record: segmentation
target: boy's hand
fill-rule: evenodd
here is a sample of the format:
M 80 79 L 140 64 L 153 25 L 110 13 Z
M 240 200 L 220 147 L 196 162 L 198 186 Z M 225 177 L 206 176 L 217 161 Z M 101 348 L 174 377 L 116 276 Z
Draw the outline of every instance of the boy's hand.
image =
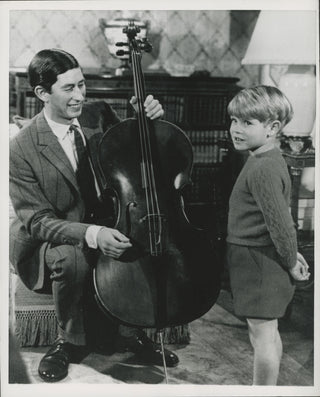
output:
M 148 95 L 144 103 L 145 113 L 146 111 L 146 116 L 152 120 L 157 119 L 163 116 L 164 115 L 164 111 L 161 104 L 160 104 L 158 100 L 154 99 L 153 95 Z M 130 103 L 133 107 L 136 112 L 138 112 L 137 97 L 133 96 L 130 101 Z
M 297 281 L 304 281 L 308 280 L 310 276 L 310 272 L 308 271 L 309 267 L 306 261 L 303 256 L 299 253 L 297 253 L 297 260 L 296 264 L 293 268 L 289 269 L 289 271 L 292 277 Z

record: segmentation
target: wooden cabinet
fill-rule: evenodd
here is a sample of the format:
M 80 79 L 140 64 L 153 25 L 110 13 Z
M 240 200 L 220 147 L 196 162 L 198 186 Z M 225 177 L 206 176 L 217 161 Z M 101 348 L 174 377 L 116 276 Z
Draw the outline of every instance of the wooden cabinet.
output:
M 172 77 L 166 74 L 151 74 L 145 73 L 146 93 L 152 94 L 161 101 L 165 111 L 165 120 L 172 122 L 184 130 L 190 139 L 194 150 L 194 165 L 192 175 L 193 185 L 185 191 L 185 197 L 192 221 L 204 227 L 212 227 L 216 223 L 214 218 L 220 216 L 222 229 L 225 221 L 228 195 L 228 176 L 225 159 L 228 152 L 228 127 L 227 104 L 240 88 L 236 85 L 238 78 L 216 78 L 200 75 L 188 77 Z M 132 116 L 132 109 L 129 101 L 133 93 L 133 85 L 131 76 L 113 77 L 105 76 L 94 71 L 84 71 L 87 88 L 87 101 L 104 100 L 111 104 L 120 117 L 124 118 Z M 15 74 L 15 81 L 17 104 L 17 113 L 24 117 L 30 118 L 40 111 L 42 105 L 34 96 L 29 85 L 26 73 L 20 72 Z

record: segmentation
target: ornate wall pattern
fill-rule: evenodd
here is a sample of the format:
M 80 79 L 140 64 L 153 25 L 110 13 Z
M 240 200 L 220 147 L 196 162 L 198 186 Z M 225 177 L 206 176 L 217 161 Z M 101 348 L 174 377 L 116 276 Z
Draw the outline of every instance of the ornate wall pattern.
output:
M 242 66 L 241 62 L 249 42 L 259 11 L 199 10 L 186 11 L 182 10 L 162 10 L 156 11 L 138 10 L 134 11 L 126 10 L 85 10 L 81 11 L 73 10 L 15 10 L 10 12 L 10 67 L 26 67 L 35 53 L 44 48 L 61 48 L 72 53 L 84 68 L 96 68 L 113 69 L 119 65 L 119 61 L 111 57 L 107 48 L 105 39 L 99 27 L 99 19 L 104 17 L 107 21 L 117 18 L 134 18 L 147 22 L 149 27 L 148 37 L 154 48 L 151 54 L 146 54 L 143 58 L 144 66 L 150 70 L 162 68 L 169 70 L 177 65 L 192 65 L 195 71 L 208 71 L 212 76 L 235 77 L 240 79 L 239 84 L 244 87 L 259 83 L 258 66 Z

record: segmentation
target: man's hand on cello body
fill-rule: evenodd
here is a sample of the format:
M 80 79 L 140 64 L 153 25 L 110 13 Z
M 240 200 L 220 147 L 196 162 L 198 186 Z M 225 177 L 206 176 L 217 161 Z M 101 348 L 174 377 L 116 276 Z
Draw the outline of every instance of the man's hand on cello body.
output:
M 97 238 L 97 244 L 99 248 L 103 254 L 115 258 L 119 258 L 123 254 L 125 250 L 131 247 L 132 245 L 127 237 L 117 230 L 112 228 L 102 227 L 98 233 Z

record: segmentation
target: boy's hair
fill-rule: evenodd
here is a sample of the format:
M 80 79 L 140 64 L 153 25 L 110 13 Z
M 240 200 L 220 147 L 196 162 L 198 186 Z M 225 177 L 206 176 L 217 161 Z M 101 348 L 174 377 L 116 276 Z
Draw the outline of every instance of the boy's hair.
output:
M 229 115 L 237 117 L 241 119 L 256 119 L 263 123 L 278 120 L 281 124 L 281 129 L 292 119 L 293 113 L 292 105 L 284 94 L 280 90 L 275 87 L 263 85 L 260 85 L 255 87 L 243 89 L 232 99 L 227 108 Z
M 45 49 L 37 53 L 31 61 L 29 65 L 28 70 L 29 81 L 33 90 L 37 85 L 41 85 L 46 91 L 51 92 L 51 88 L 53 84 L 57 81 L 57 76 L 71 69 L 78 68 L 80 67 L 77 60 L 70 54 L 62 50 L 58 49 Z

